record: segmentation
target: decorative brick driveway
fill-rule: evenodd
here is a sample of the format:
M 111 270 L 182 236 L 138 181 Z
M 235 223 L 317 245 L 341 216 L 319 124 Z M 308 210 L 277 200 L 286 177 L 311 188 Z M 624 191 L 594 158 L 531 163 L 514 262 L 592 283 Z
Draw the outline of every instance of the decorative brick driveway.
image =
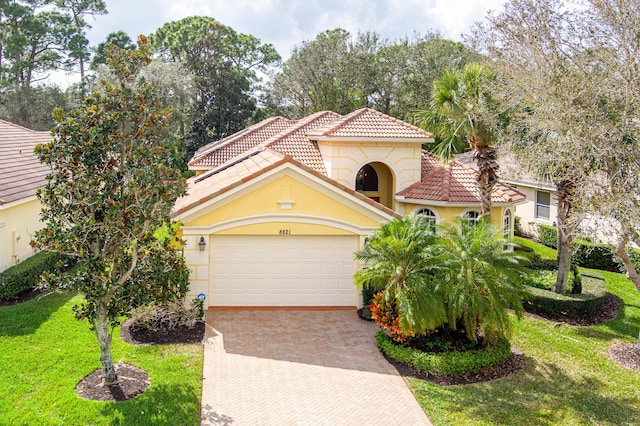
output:
M 202 425 L 427 425 L 431 424 L 402 378 L 377 350 L 373 336 L 377 327 L 372 323 L 361 321 L 355 311 L 220 310 L 207 312 L 207 331 L 204 356 L 202 407 Z

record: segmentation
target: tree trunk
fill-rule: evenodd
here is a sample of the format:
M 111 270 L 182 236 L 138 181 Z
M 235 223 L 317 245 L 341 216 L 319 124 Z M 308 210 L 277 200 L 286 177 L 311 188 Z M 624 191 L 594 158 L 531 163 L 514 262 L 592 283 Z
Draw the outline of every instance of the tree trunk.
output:
M 561 183 L 557 184 L 557 203 L 558 207 L 557 220 L 557 249 L 558 269 L 556 282 L 553 288 L 554 292 L 562 294 L 566 292 L 569 274 L 571 270 L 571 260 L 573 249 L 574 226 L 571 222 L 571 195 L 573 191 L 572 183 L 568 181 L 564 181 Z
M 102 366 L 102 377 L 104 386 L 116 383 L 118 379 L 114 368 L 111 350 L 112 335 L 109 324 L 107 314 L 107 306 L 103 303 L 98 303 L 95 327 L 95 333 L 98 340 L 100 351 L 100 359 Z
M 480 194 L 481 208 L 481 217 L 490 217 L 492 203 L 491 199 L 494 186 L 498 179 L 497 174 L 499 167 L 497 161 L 497 151 L 493 148 L 489 146 L 483 141 L 479 139 L 469 140 L 470 147 L 474 150 L 472 158 L 475 160 L 478 167 L 479 173 L 477 180 Z

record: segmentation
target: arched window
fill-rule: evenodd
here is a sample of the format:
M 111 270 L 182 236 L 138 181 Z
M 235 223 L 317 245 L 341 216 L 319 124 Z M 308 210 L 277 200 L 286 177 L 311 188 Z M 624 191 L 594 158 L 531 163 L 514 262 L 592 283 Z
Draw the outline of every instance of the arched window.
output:
M 434 228 L 437 222 L 437 216 L 433 210 L 426 208 L 422 208 L 416 212 L 416 215 L 420 215 L 425 217 L 430 226 Z
M 467 220 L 469 224 L 473 225 L 471 226 L 476 226 L 480 217 L 480 213 L 477 211 L 472 210 L 465 213 L 464 212 L 463 218 Z
M 368 164 L 361 168 L 356 177 L 356 190 L 366 192 L 378 192 L 378 175 L 374 168 Z
M 503 221 L 503 234 L 504 238 L 510 238 L 511 234 L 512 222 L 512 215 L 511 210 L 507 209 L 504 214 Z
M 511 210 L 507 209 L 504 214 L 503 221 L 503 237 L 508 240 L 511 236 L 511 232 L 513 220 Z M 504 252 L 509 252 L 513 251 L 513 244 L 506 244 L 503 248 Z

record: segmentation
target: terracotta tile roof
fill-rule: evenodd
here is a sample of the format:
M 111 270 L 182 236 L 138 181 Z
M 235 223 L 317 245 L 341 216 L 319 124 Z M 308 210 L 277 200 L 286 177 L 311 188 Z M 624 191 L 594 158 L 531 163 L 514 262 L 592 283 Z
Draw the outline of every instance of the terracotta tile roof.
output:
M 440 164 L 431 156 L 423 152 L 422 160 L 423 166 L 423 173 L 421 181 L 416 183 L 397 193 L 397 195 L 409 199 L 454 203 L 480 203 L 477 181 L 478 172 L 458 162 L 452 162 L 447 165 Z M 526 198 L 524 194 L 505 184 L 498 182 L 494 187 L 492 195 L 492 203 L 511 203 L 521 201 Z
M 534 186 L 538 186 L 556 188 L 550 178 L 538 176 L 527 168 L 518 158 L 517 154 L 514 153 L 505 148 L 498 148 L 498 161 L 500 168 L 500 175 L 503 180 L 515 183 L 526 183 Z M 475 160 L 473 160 L 471 152 L 466 152 L 455 156 L 456 161 L 460 162 L 477 171 L 477 166 Z
M 318 127 L 332 122 L 341 117 L 339 114 L 329 111 L 323 111 L 311 115 L 303 119 L 297 121 L 294 126 L 264 142 L 262 146 L 271 148 L 284 154 L 289 155 L 294 159 L 317 171 L 326 174 L 326 171 L 322 157 L 316 142 L 309 139 L 308 135 L 310 131 Z
M 52 138 L 49 132 L 36 132 L 8 122 L 0 120 L 0 205 L 15 201 L 35 195 L 35 190 L 45 185 L 45 177 L 50 171 L 49 167 L 39 162 L 33 151 L 36 145 L 50 141 Z
M 292 127 L 297 122 L 281 117 L 271 117 L 219 141 L 213 142 L 202 147 L 197 151 L 192 160 L 188 163 L 190 167 L 199 168 L 205 167 L 208 168 L 216 167 L 254 148 L 274 136 Z
M 432 134 L 410 124 L 369 108 L 362 108 L 314 130 L 309 133 L 310 138 L 319 137 L 340 137 L 373 138 L 412 139 L 423 139 L 427 140 L 433 138 Z
M 259 148 L 236 161 L 200 175 L 192 177 L 188 181 L 187 195 L 178 199 L 174 205 L 172 212 L 173 217 L 214 198 L 259 176 L 287 162 L 333 185 L 354 197 L 371 205 L 391 216 L 400 217 L 397 213 L 381 204 L 347 187 L 328 177 L 323 173 L 302 163 L 289 156 L 268 148 Z

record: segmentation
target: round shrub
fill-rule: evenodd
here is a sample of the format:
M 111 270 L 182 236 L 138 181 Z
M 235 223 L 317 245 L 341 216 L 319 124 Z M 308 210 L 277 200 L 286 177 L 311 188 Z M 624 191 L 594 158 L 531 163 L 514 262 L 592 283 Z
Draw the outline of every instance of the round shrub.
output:
M 461 375 L 469 373 L 476 373 L 485 368 L 494 366 L 510 358 L 511 354 L 511 347 L 509 341 L 505 339 L 501 339 L 491 346 L 465 351 L 435 352 L 426 352 L 399 344 L 395 343 L 384 331 L 380 330 L 375 335 L 378 347 L 386 356 L 409 366 L 419 371 L 435 375 Z
M 558 315 L 579 316 L 591 314 L 599 310 L 604 304 L 606 292 L 605 280 L 602 276 L 590 273 L 581 273 L 582 294 L 559 294 L 551 291 L 533 287 L 527 287 L 528 297 L 522 306 L 528 311 L 538 313 L 554 315 Z

